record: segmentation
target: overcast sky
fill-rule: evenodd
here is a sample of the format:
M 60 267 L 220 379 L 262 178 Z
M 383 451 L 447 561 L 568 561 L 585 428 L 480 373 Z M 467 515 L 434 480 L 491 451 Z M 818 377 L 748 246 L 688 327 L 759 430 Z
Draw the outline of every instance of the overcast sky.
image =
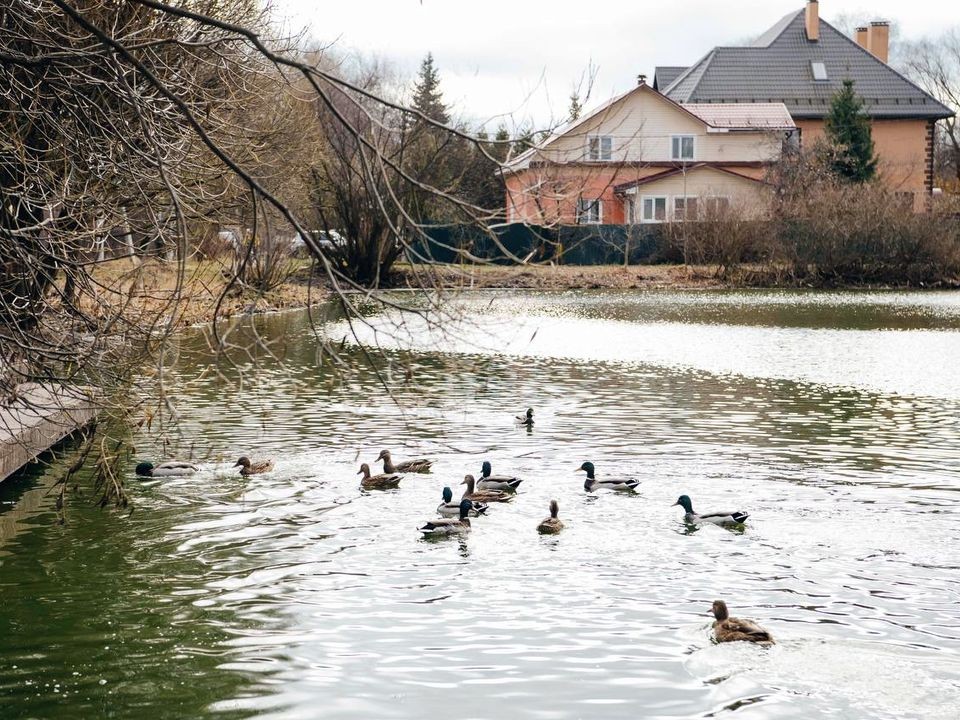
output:
M 570 92 L 592 62 L 597 70 L 590 106 L 632 87 L 639 72 L 652 76 L 655 65 L 690 65 L 715 45 L 739 44 L 762 33 L 786 13 L 803 8 L 805 0 L 673 0 L 653 3 L 648 0 L 596 0 L 576 3 L 551 0 L 397 0 L 273 0 L 276 8 L 295 30 L 307 26 L 312 37 L 322 42 L 336 42 L 340 48 L 376 54 L 395 63 L 411 78 L 426 52 L 431 50 L 440 69 L 445 98 L 458 115 L 496 125 L 500 116 L 509 116 L 508 125 L 532 118 L 540 125 L 565 117 Z M 821 16 L 830 22 L 844 17 L 858 21 L 882 19 L 891 21 L 905 40 L 937 33 L 945 24 L 960 21 L 953 0 L 820 0 Z

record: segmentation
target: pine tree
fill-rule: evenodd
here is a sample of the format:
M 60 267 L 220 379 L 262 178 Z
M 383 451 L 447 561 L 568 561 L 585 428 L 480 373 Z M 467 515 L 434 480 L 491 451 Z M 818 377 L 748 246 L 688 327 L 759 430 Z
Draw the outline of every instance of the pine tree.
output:
M 876 173 L 877 159 L 874 153 L 870 122 L 864 110 L 863 102 L 854 91 L 854 82 L 848 79 L 843 81 L 843 87 L 834 95 L 825 123 L 826 137 L 830 146 L 831 153 L 828 164 L 832 172 L 838 177 L 851 183 L 862 183 L 873 179 Z
M 421 64 L 417 79 L 414 86 L 413 107 L 429 118 L 442 124 L 448 124 L 450 120 L 448 110 L 443 101 L 439 73 L 434 63 L 432 53 L 428 53 Z
M 570 102 L 568 112 L 568 118 L 571 122 L 579 119 L 583 109 L 579 94 L 579 90 L 574 87 L 569 98 Z

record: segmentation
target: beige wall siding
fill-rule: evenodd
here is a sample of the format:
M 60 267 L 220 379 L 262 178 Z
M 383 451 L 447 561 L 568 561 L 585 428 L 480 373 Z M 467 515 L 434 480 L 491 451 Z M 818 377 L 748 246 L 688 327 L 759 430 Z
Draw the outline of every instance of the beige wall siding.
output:
M 700 168 L 684 175 L 680 174 L 642 185 L 636 188 L 636 195 L 628 196 L 632 198 L 641 198 L 645 196 L 667 197 L 668 213 L 674 206 L 673 200 L 677 197 L 723 197 L 729 199 L 731 208 L 740 216 L 757 217 L 764 215 L 767 209 L 769 200 L 769 187 L 760 183 L 710 168 Z
M 707 125 L 645 86 L 628 95 L 604 111 L 550 144 L 536 159 L 562 163 L 588 161 L 588 138 L 599 135 L 612 137 L 612 161 L 627 162 L 661 162 L 672 160 L 671 140 L 674 135 L 690 134 L 695 137 L 694 162 L 761 162 L 778 159 L 781 147 L 781 134 L 776 132 L 707 132 Z

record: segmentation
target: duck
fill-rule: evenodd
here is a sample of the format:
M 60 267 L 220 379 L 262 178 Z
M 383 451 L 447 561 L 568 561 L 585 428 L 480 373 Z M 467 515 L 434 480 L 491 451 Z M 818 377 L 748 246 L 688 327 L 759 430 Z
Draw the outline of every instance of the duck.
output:
M 444 518 L 428 521 L 422 527 L 418 528 L 420 532 L 429 537 L 463 533 L 470 531 L 471 525 L 468 516 L 473 507 L 473 503 L 468 499 L 462 499 L 459 505 L 459 518 Z
M 596 490 L 603 489 L 632 492 L 639 485 L 639 481 L 634 479 L 597 479 L 595 476 L 595 468 L 592 462 L 587 461 L 581 465 L 578 471 L 586 471 L 587 475 L 584 484 L 584 489 L 588 492 L 592 492 Z
M 517 477 L 501 475 L 492 475 L 492 464 L 488 461 L 482 462 L 481 478 L 477 484 L 478 490 L 496 490 L 514 493 L 523 481 L 523 480 Z
M 380 474 L 371 476 L 369 465 L 364 462 L 360 467 L 358 474 L 362 474 L 361 487 L 365 489 L 386 489 L 398 487 L 400 481 L 403 477 L 398 474 Z
M 142 477 L 183 477 L 192 475 L 198 471 L 198 467 L 192 463 L 176 460 L 166 460 L 155 465 L 151 462 L 147 461 L 141 462 L 135 467 L 135 474 Z
M 513 498 L 513 494 L 504 491 L 494 490 L 475 490 L 475 478 L 468 473 L 462 483 L 468 486 L 462 497 L 464 499 L 468 499 L 474 502 L 488 503 L 491 502 L 508 502 Z
M 444 487 L 442 493 L 443 502 L 438 506 L 437 511 L 439 515 L 446 517 L 457 517 L 459 514 L 460 504 L 452 502 L 453 494 L 450 487 Z M 471 517 L 477 517 L 487 511 L 487 505 L 477 502 L 473 502 L 469 515 Z
M 713 625 L 714 636 L 716 643 L 740 641 L 745 641 L 767 646 L 775 644 L 773 637 L 769 632 L 751 620 L 730 617 L 726 604 L 721 600 L 715 600 L 712 605 L 712 612 L 715 618 Z
M 685 511 L 683 518 L 685 523 L 692 525 L 696 525 L 707 522 L 719 525 L 736 525 L 743 524 L 749 516 L 747 513 L 741 511 L 729 512 L 716 512 L 701 514 L 696 513 L 693 509 L 691 499 L 686 495 L 681 495 L 673 506 L 681 505 Z
M 550 516 L 541 521 L 537 528 L 538 532 L 542 534 L 555 534 L 560 532 L 564 526 L 563 522 L 558 517 L 559 508 L 558 503 L 555 499 L 549 503 Z
M 272 470 L 274 466 L 273 460 L 269 459 L 253 462 L 246 456 L 242 456 L 237 461 L 233 467 L 240 467 L 240 474 L 243 476 L 266 473 Z
M 418 459 L 406 461 L 394 465 L 391 458 L 391 454 L 389 450 L 382 450 L 378 456 L 377 461 L 383 460 L 383 465 L 384 473 L 390 474 L 395 473 L 425 473 L 429 472 L 434 461 L 430 459 Z
M 533 414 L 533 408 L 528 408 L 525 413 L 525 415 L 517 416 L 515 418 L 518 424 L 524 426 L 531 427 L 534 425 Z

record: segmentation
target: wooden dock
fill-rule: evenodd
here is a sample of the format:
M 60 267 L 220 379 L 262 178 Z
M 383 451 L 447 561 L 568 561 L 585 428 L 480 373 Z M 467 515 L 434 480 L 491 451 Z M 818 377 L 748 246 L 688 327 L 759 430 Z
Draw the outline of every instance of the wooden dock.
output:
M 89 389 L 79 388 L 49 387 L 34 382 L 18 386 L 17 396 L 13 401 L 0 406 L 0 482 L 73 433 L 91 423 L 97 416 L 99 409 Z

